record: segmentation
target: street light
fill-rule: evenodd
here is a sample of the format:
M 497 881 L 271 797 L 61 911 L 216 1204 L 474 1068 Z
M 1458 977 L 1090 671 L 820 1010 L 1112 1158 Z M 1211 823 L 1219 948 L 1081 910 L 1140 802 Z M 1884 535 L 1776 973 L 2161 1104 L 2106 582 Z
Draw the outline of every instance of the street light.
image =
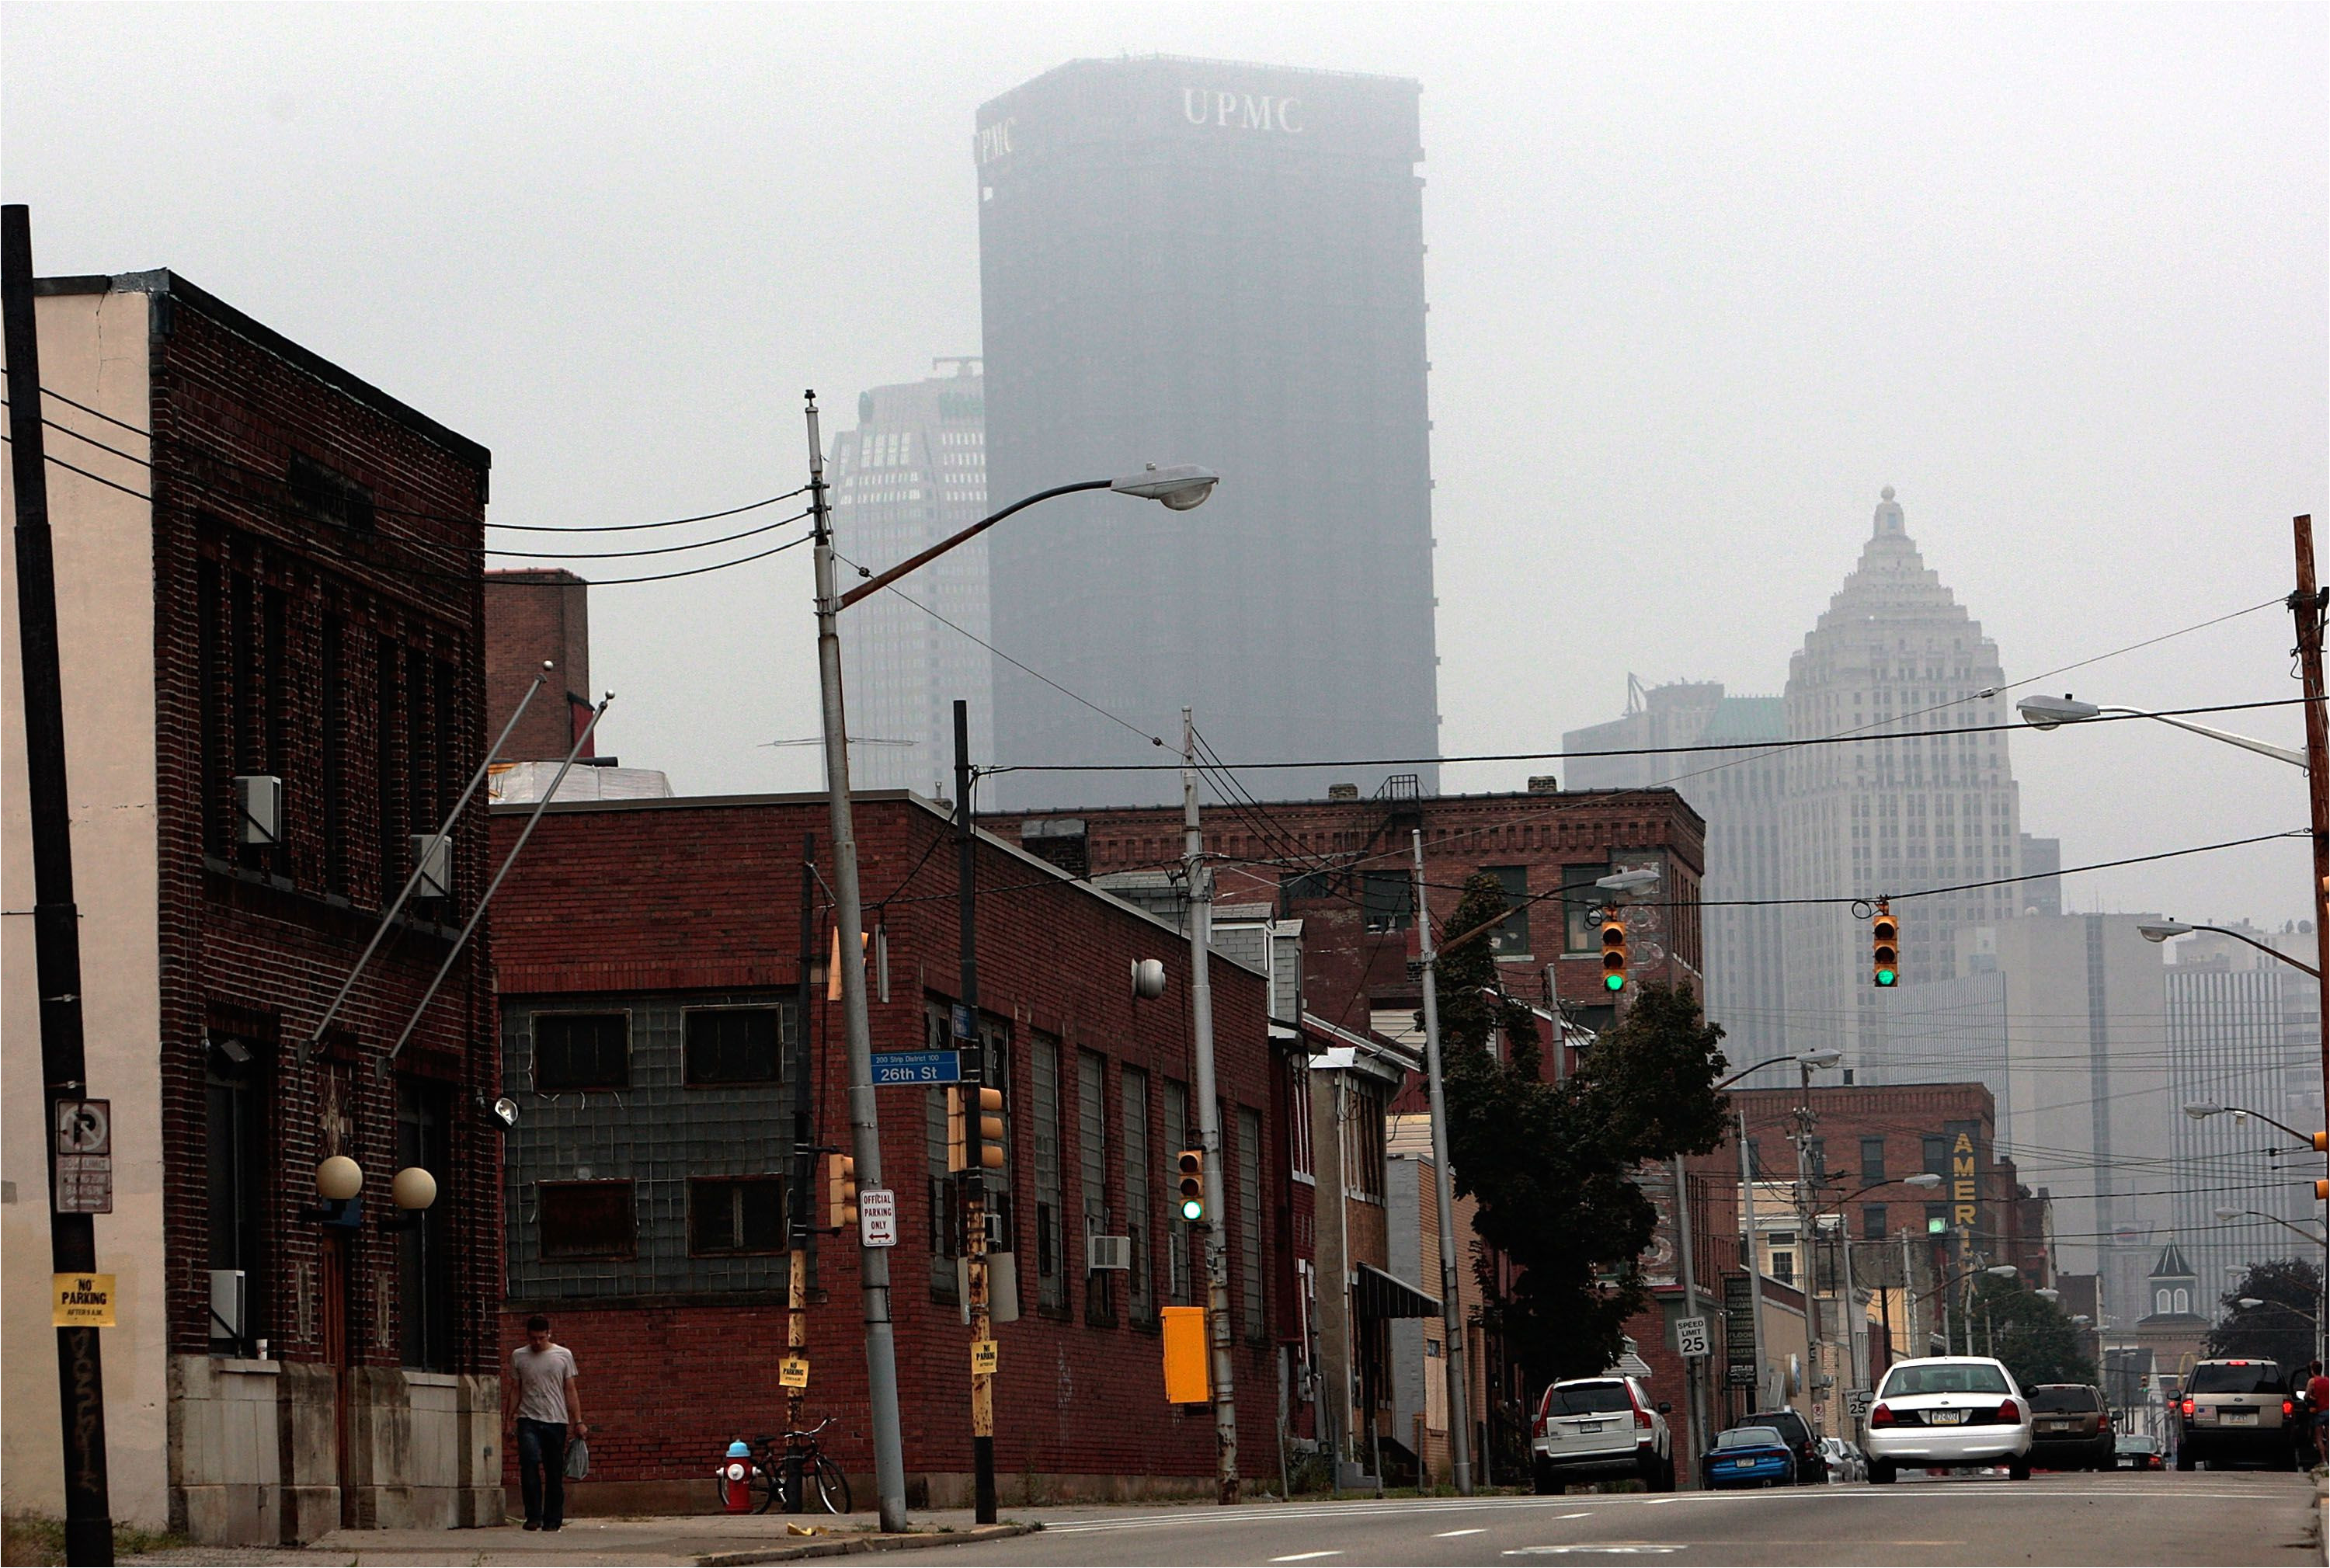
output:
M 2310 1322 L 2316 1321 L 2316 1315 L 2282 1302 L 2245 1296 L 2237 1299 L 2237 1306 L 2244 1310 L 2252 1310 L 2268 1307 L 2275 1308 L 2302 1318 Z
M 2262 754 L 2305 770 L 2307 764 L 2304 753 L 2161 713 L 2130 707 L 2100 705 L 2080 701 L 2067 694 L 2060 698 L 2041 695 L 2024 698 L 2017 703 L 2018 711 L 2028 724 L 2042 732 L 2105 716 L 2150 718 L 2169 725 Z
M 2147 940 L 2159 944 L 2197 930 L 2204 930 L 2230 937 L 2268 954 L 2318 980 L 2322 977 L 2316 968 L 2234 930 L 2203 922 L 2186 922 L 2164 919 L 2161 921 L 2138 923 L 2137 932 Z
M 2298 1138 L 2302 1146 L 2321 1152 L 2330 1142 L 2330 1135 L 2322 1132 L 2306 1133 L 2264 1113 L 2245 1108 L 2225 1105 L 2213 1101 L 2197 1100 L 2184 1103 L 2182 1109 L 2188 1117 L 2199 1121 L 2212 1116 L 2230 1112 L 2237 1122 L 2245 1118 L 2253 1117 Z
M 805 395 L 813 518 L 815 608 L 830 826 L 833 841 L 835 922 L 845 934 L 863 931 L 863 916 L 851 803 L 838 621 L 841 610 L 963 543 L 1018 511 L 1058 496 L 1102 488 L 1185 511 L 1203 503 L 1218 480 L 1211 471 L 1190 465 L 1148 468 L 1125 477 L 1074 482 L 1024 497 L 843 593 L 838 589 L 818 407 L 813 391 Z M 881 1528 L 895 1533 L 906 1527 L 906 1504 L 887 1250 L 861 1245 L 859 1257 L 876 1483 Z M 863 946 L 845 936 L 838 940 L 845 1028 L 849 1117 L 856 1174 L 865 1188 L 882 1187 L 882 1155 L 876 1106 Z M 1201 1096 L 1201 1131 L 1217 1114 L 1211 1092 Z M 1206 1148 L 1218 1148 L 1218 1135 L 1207 1134 Z M 975 1450 L 985 1450 L 991 1465 L 991 1447 L 975 1440 Z M 979 1498 L 983 1504 L 991 1488 L 981 1486 Z

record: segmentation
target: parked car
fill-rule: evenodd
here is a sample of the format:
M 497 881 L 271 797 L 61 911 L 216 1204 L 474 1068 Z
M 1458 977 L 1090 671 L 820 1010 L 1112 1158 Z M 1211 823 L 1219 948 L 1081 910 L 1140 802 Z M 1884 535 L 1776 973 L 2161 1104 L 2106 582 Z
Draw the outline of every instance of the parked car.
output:
M 1707 1490 L 1749 1487 L 1792 1486 L 1796 1484 L 1795 1456 L 1777 1430 L 1765 1425 L 1748 1425 L 1728 1430 L 1719 1434 L 1715 1447 L 1703 1459 L 1703 1483 Z
M 1891 1484 L 1899 1468 L 1974 1468 L 2005 1464 L 2013 1480 L 2029 1479 L 2033 1431 L 2030 1403 L 2001 1361 L 1985 1357 L 1928 1357 L 1899 1362 L 1888 1370 L 1871 1410 L 1867 1437 L 1868 1480 L 1875 1484 Z
M 2115 1435 L 2101 1389 L 2090 1384 L 2059 1384 L 2036 1385 L 2029 1391 L 2033 1422 L 2032 1465 L 2059 1469 L 2107 1469 L 2115 1467 Z
M 1777 1410 L 1753 1412 L 1742 1420 L 1741 1426 L 1769 1426 L 1779 1431 L 1795 1458 L 1797 1482 L 1804 1484 L 1818 1484 L 1825 1478 L 1826 1466 L 1819 1450 L 1817 1438 L 1805 1416 L 1790 1407 Z
M 1653 1403 L 1633 1376 L 1609 1375 L 1558 1382 L 1547 1387 L 1531 1425 L 1532 1477 L 1539 1494 L 1553 1493 L 1571 1480 L 1634 1476 L 1653 1491 L 1672 1491 L 1675 1477 L 1666 1403 Z
M 1824 1478 L 1833 1484 L 1865 1479 L 1865 1466 L 1860 1450 L 1846 1440 L 1835 1437 L 1823 1437 L 1817 1446 L 1823 1457 L 1825 1468 Z
M 2114 1441 L 2114 1467 L 2140 1470 L 2163 1469 L 2163 1447 L 2158 1439 L 2144 1433 L 2122 1433 Z
M 2278 1363 L 2269 1360 L 2229 1358 L 2201 1361 L 2195 1365 L 2177 1404 L 2178 1426 L 2175 1468 L 2182 1472 L 2204 1460 L 2213 1469 L 2235 1462 L 2254 1462 L 2278 1469 L 2297 1469 L 2299 1463 L 2299 1423 L 2295 1397 Z

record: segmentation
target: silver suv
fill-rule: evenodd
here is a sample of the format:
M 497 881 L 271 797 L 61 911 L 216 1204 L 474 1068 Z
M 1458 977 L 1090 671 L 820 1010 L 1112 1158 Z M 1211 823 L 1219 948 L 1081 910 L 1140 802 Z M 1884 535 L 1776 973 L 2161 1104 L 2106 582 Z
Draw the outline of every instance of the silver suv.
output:
M 1672 1491 L 1676 1479 L 1665 1403 L 1653 1404 L 1635 1378 L 1614 1374 L 1558 1382 L 1547 1388 L 1531 1425 L 1531 1460 L 1536 1491 L 1541 1494 L 1557 1492 L 1569 1480 L 1634 1477 L 1653 1491 Z
M 2298 1468 L 2299 1417 L 2293 1394 L 2278 1362 L 2260 1359 L 2214 1359 L 2197 1362 L 2178 1402 L 2176 1469 L 2190 1470 L 2204 1459 L 2215 1469 L 2231 1461 L 2247 1460 L 2282 1469 Z

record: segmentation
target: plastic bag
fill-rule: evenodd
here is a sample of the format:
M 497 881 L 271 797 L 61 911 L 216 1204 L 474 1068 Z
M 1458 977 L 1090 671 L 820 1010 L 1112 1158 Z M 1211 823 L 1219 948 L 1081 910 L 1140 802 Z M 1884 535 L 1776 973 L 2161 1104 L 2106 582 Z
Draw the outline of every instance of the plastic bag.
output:
M 587 1440 L 576 1436 L 567 1443 L 564 1469 L 567 1479 L 585 1479 L 589 1474 L 590 1459 Z

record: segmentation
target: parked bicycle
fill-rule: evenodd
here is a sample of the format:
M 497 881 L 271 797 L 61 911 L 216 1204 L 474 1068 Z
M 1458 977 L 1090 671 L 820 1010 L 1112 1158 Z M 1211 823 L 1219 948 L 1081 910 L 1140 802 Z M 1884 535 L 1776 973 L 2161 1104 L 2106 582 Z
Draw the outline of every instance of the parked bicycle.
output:
M 837 1418 L 829 1416 L 810 1429 L 754 1438 L 754 1472 L 750 1484 L 757 1499 L 756 1512 L 785 1511 L 786 1480 L 795 1464 L 804 1490 L 803 1510 L 817 1508 L 838 1516 L 851 1512 L 851 1494 L 848 1479 L 839 1464 L 824 1451 L 819 1440 Z

